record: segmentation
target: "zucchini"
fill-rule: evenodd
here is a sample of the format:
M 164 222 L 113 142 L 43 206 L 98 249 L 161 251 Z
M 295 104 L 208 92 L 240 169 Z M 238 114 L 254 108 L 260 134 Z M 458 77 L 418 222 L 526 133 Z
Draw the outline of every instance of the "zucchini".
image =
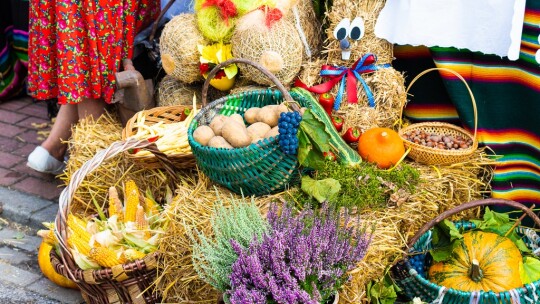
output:
M 295 87 L 290 92 L 290 93 L 294 100 L 303 100 L 306 105 L 317 118 L 324 123 L 326 133 L 330 135 L 330 143 L 340 163 L 344 165 L 352 166 L 356 166 L 362 162 L 362 160 L 359 154 L 345 142 L 334 127 L 330 118 L 323 108 L 317 101 L 310 92 L 302 88 Z

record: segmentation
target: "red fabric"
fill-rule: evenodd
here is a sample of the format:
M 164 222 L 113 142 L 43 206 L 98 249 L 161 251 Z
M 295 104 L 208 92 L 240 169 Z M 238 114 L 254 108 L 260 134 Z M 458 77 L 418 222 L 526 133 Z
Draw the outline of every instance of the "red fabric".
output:
M 30 13 L 29 64 L 29 92 L 37 99 L 45 99 L 58 98 L 59 104 L 78 103 L 84 98 L 102 98 L 110 104 L 115 90 L 115 73 L 119 70 L 122 59 L 132 57 L 134 36 L 143 28 L 153 22 L 159 13 L 159 1 L 146 0 L 31 0 Z

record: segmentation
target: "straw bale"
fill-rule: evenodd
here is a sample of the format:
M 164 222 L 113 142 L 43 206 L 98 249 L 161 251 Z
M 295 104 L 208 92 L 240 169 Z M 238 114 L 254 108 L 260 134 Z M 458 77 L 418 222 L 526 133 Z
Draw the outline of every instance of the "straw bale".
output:
M 165 25 L 160 38 L 160 48 L 162 64 L 166 73 L 185 83 L 191 83 L 203 80 L 199 68 L 199 59 L 200 55 L 198 51 L 197 45 L 206 45 L 207 43 L 198 30 L 194 14 L 181 14 L 176 16 Z
M 197 230 L 211 237 L 211 219 L 214 205 L 220 198 L 225 208 L 230 204 L 229 197 L 242 198 L 230 192 L 224 188 L 213 185 L 206 176 L 200 174 L 184 178 L 183 182 L 176 187 L 175 196 L 172 203 L 165 207 L 164 215 L 168 223 L 166 232 L 160 242 L 158 250 L 162 253 L 158 266 L 158 272 L 155 284 L 159 291 L 163 293 L 163 301 L 169 303 L 215 303 L 218 295 L 214 289 L 199 278 L 192 264 L 191 256 L 192 252 L 192 241 L 188 232 Z M 272 195 L 264 198 L 256 198 L 256 204 L 263 213 L 267 211 L 268 203 L 273 199 Z
M 244 58 L 261 64 L 267 68 L 285 85 L 290 84 L 298 73 L 302 64 L 302 58 L 303 46 L 297 31 L 292 23 L 286 20 L 280 20 L 272 25 L 271 28 L 263 27 L 254 29 L 236 30 L 231 39 L 232 49 L 232 53 L 234 57 Z M 274 85 L 270 80 L 254 67 L 246 65 L 240 65 L 240 74 L 258 84 L 267 85 Z
M 298 3 L 293 7 L 291 12 L 287 15 L 287 20 L 294 24 L 302 40 L 309 48 L 310 57 L 307 55 L 308 49 L 304 46 L 304 60 L 309 60 L 309 58 L 315 58 L 320 54 L 322 43 L 322 28 L 314 10 L 312 1 L 298 1 Z
M 158 91 L 157 106 L 185 105 L 188 106 L 192 105 L 193 95 L 195 95 L 197 99 L 197 104 L 200 104 L 201 100 L 201 89 L 202 85 L 197 83 L 193 84 L 186 84 L 176 79 L 170 75 L 166 75 L 160 82 L 158 87 Z
M 363 261 L 351 272 L 352 278 L 340 294 L 340 303 L 368 303 L 365 287 L 369 281 L 383 278 L 386 268 L 398 261 L 405 251 L 407 241 L 426 223 L 442 212 L 469 201 L 480 199 L 490 190 L 489 183 L 491 179 L 494 161 L 488 158 L 484 151 L 478 150 L 469 161 L 457 164 L 442 166 L 429 166 L 406 161 L 420 172 L 421 180 L 417 192 L 412 194 L 408 201 L 400 206 L 390 206 L 383 210 L 361 210 L 362 222 L 375 225 L 373 240 Z M 479 208 L 462 214 L 459 219 L 468 219 L 478 216 Z
M 334 0 L 331 9 L 327 14 L 329 22 L 329 26 L 326 30 L 326 39 L 324 46 L 329 62 L 343 66 L 351 66 L 355 60 L 368 53 L 376 54 L 379 64 L 391 63 L 393 59 L 393 46 L 387 41 L 376 36 L 374 31 L 376 20 L 386 1 L 378 0 L 351 1 L 349 0 Z M 363 37 L 357 41 L 349 39 L 351 52 L 350 60 L 345 61 L 341 59 L 341 51 L 339 47 L 339 42 L 333 35 L 333 31 L 341 20 L 348 17 L 351 21 L 357 17 L 362 17 L 364 21 L 365 33 Z
M 133 166 L 122 154 L 112 159 L 104 162 L 95 170 L 87 175 L 76 192 L 71 207 L 71 212 L 84 215 L 95 215 L 97 211 L 94 201 L 101 207 L 106 201 L 109 186 L 121 186 L 127 175 L 139 185 L 148 188 L 158 197 L 163 194 L 166 186 L 169 182 L 168 177 L 159 170 L 147 170 L 143 168 Z M 69 154 L 65 172 L 60 177 L 67 186 L 73 175 L 82 165 L 93 157 L 97 152 L 110 146 L 113 142 L 121 140 L 122 125 L 115 114 L 106 113 L 96 120 L 90 119 L 83 119 L 72 128 L 72 137 L 67 141 Z

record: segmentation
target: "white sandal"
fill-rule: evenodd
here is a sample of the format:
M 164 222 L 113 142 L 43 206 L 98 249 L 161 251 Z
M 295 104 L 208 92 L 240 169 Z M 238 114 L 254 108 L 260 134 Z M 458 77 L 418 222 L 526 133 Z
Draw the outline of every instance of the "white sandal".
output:
M 65 163 L 60 161 L 55 158 L 44 148 L 38 145 L 34 150 L 28 157 L 27 166 L 39 172 L 57 175 L 62 173 L 65 168 Z

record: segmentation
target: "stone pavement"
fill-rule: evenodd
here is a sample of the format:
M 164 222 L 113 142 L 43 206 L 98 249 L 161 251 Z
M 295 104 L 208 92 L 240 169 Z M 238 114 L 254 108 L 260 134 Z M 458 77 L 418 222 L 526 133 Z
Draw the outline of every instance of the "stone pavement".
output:
M 53 176 L 36 172 L 26 166 L 26 159 L 29 153 L 47 136 L 46 132 L 50 129 L 50 122 L 47 116 L 47 108 L 44 102 L 34 103 L 28 96 L 11 101 L 0 103 L 0 303 L 81 303 L 82 299 L 78 291 L 56 286 L 42 275 L 37 263 L 37 252 L 41 239 L 35 235 L 37 230 L 42 228 L 41 222 L 53 221 L 58 209 L 57 203 L 59 195 L 62 190 L 62 182 Z

